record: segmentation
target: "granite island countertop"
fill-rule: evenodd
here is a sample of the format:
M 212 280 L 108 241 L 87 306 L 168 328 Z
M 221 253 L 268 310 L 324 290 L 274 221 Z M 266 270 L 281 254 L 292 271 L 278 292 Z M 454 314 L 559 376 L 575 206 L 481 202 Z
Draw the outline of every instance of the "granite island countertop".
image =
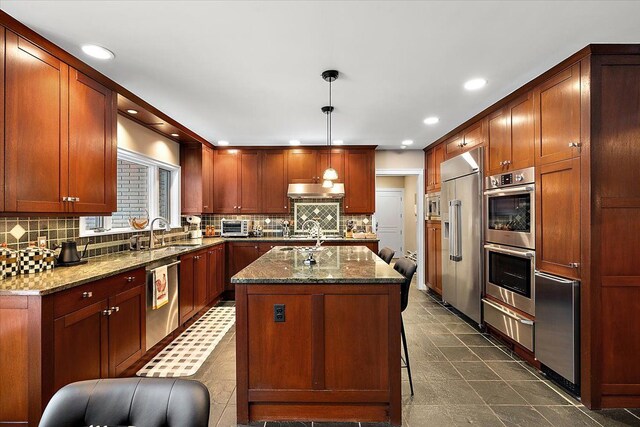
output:
M 231 282 L 235 284 L 377 284 L 402 283 L 405 278 L 365 246 L 323 246 L 320 251 L 314 254 L 317 264 L 309 266 L 303 262 L 308 255 L 294 247 L 284 250 L 280 246 L 272 249 L 231 278 Z
M 34 274 L 22 275 L 0 279 L 0 296 L 13 295 L 46 295 L 72 288 L 87 283 L 145 266 L 162 259 L 179 256 L 215 245 L 223 244 L 228 241 L 275 242 L 308 242 L 311 246 L 315 240 L 307 237 L 295 236 L 289 238 L 265 236 L 264 237 L 232 238 L 224 238 L 218 237 L 187 240 L 172 241 L 167 246 L 149 251 L 127 251 L 90 258 L 86 264 L 70 267 L 58 267 L 48 271 Z M 375 242 L 379 239 L 334 239 L 327 239 L 327 242 Z

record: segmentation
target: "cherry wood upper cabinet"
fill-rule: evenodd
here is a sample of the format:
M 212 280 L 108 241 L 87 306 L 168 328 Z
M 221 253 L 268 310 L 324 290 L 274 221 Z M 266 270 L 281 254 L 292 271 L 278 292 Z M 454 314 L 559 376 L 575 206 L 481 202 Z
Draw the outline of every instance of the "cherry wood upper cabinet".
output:
M 503 108 L 491 114 L 488 118 L 487 122 L 488 142 L 486 175 L 498 174 L 502 172 L 530 167 L 534 165 L 534 138 L 535 140 L 533 93 L 529 92 Z
M 287 195 L 288 182 L 287 179 L 287 153 L 283 150 L 265 150 L 262 155 L 261 181 L 262 209 L 262 213 L 289 213 L 289 201 Z
M 289 149 L 287 155 L 288 183 L 318 183 L 321 178 L 318 174 L 317 170 L 318 154 L 318 150 L 312 149 Z
M 317 175 L 319 178 L 318 182 L 322 183 L 323 179 L 322 177 L 325 170 L 330 166 L 335 169 L 338 175 L 338 179 L 334 182 L 341 183 L 345 183 L 345 154 L 343 149 L 327 149 L 319 151 L 317 162 Z
M 239 182 L 240 177 L 239 173 L 238 150 L 214 150 L 214 183 L 215 181 L 213 202 L 214 206 L 214 212 L 219 213 L 236 213 L 239 205 L 239 191 L 240 187 Z
M 182 214 L 189 214 L 212 213 L 214 208 L 213 203 L 213 189 L 214 175 L 213 168 L 214 156 L 213 149 L 198 143 L 180 145 L 180 155 L 181 171 L 182 177 L 181 182 Z
M 576 158 L 537 167 L 536 174 L 536 266 L 538 270 L 571 278 L 580 279 L 580 264 L 581 260 L 580 241 L 580 186 L 581 182 L 580 173 L 580 159 Z
M 241 150 L 238 157 L 240 163 L 239 167 L 240 173 L 240 180 L 238 213 L 259 213 L 261 209 L 260 178 L 260 158 L 261 160 L 260 152 L 256 150 Z
M 5 158 L 4 154 L 5 150 L 4 144 L 5 128 L 5 103 L 0 101 L 0 142 L 0 164 L 4 168 L 5 162 Z M 5 174 L 0 172 L 0 212 L 4 211 L 5 195 Z M 0 63 L 5 65 L 5 31 L 4 27 L 0 27 Z M 0 82 L 5 82 L 5 67 L 0 65 Z M 0 99 L 5 99 L 5 85 L 0 83 Z
M 580 155 L 580 131 L 581 95 L 580 62 L 566 69 L 537 87 L 534 92 L 534 100 L 536 120 L 535 133 L 535 157 L 536 165 L 546 164 L 575 157 Z
M 426 190 L 430 192 L 440 190 L 441 186 L 440 169 L 440 165 L 444 160 L 445 144 L 439 144 L 439 145 L 428 150 L 425 155 L 426 181 Z
M 445 142 L 446 152 L 446 160 L 478 146 L 484 145 L 486 141 L 486 124 L 485 120 L 480 120 L 463 130 L 460 134 L 453 137 Z
M 97 212 L 115 212 L 117 208 L 116 188 L 117 182 L 116 170 L 117 162 L 116 116 L 117 112 L 116 99 L 112 91 L 101 85 L 74 69 L 70 69 L 69 86 L 69 195 L 76 199 L 71 205 L 74 212 L 80 213 Z
M 345 155 L 345 189 L 344 212 L 350 214 L 369 214 L 375 212 L 375 151 L 367 149 L 348 149 Z
M 68 99 L 69 69 L 67 65 L 11 31 L 6 31 L 5 136 L 5 210 L 12 212 L 28 212 L 61 213 L 67 209 L 66 199 L 69 195 L 69 122 Z

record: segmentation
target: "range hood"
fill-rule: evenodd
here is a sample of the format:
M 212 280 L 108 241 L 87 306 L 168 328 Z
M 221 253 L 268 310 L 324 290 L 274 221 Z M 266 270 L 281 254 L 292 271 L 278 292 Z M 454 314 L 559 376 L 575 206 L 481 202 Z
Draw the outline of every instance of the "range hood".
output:
M 337 199 L 344 198 L 345 194 L 344 185 L 343 183 L 334 183 L 333 188 L 325 188 L 320 184 L 288 184 L 288 197 L 294 199 Z

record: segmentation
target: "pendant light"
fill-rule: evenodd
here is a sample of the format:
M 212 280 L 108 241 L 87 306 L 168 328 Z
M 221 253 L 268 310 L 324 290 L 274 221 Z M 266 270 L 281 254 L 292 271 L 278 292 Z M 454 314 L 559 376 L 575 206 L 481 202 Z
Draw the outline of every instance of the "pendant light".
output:
M 321 108 L 322 112 L 326 114 L 327 118 L 327 145 L 329 149 L 328 158 L 329 164 L 327 169 L 323 173 L 323 182 L 322 186 L 325 188 L 333 188 L 333 181 L 338 179 L 337 171 L 332 167 L 331 160 L 331 116 L 334 109 L 332 105 L 331 90 L 332 86 L 330 84 L 338 78 L 339 72 L 336 70 L 327 70 L 322 73 L 322 78 L 329 83 L 329 105 Z

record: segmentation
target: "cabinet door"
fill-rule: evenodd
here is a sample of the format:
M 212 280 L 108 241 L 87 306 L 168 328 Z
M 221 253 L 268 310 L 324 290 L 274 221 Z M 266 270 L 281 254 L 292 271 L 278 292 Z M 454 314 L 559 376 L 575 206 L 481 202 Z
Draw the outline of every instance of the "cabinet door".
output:
M 426 179 L 426 187 L 427 191 L 432 191 L 435 186 L 435 154 L 434 149 L 431 149 L 426 152 L 425 157 Z
M 221 272 L 223 269 L 223 259 L 221 259 L 221 246 L 211 247 L 207 252 L 207 304 L 217 299 L 223 290 L 223 285 L 221 288 Z
M 62 200 L 69 196 L 69 160 L 68 66 L 26 40 L 7 30 L 6 40 L 5 135 L 5 210 L 12 212 L 34 212 L 55 213 L 64 212 L 68 207 L 68 202 Z
M 427 243 L 426 241 L 427 255 L 427 283 L 429 287 L 435 290 L 437 286 L 437 282 L 436 278 L 437 274 L 436 261 L 436 252 L 435 231 L 435 227 L 427 223 L 426 225 L 427 229 L 426 235 Z
M 505 171 L 505 162 L 511 160 L 511 145 L 510 130 L 509 109 L 506 107 L 497 111 L 489 116 L 487 122 L 488 136 L 487 161 L 487 166 L 486 175 L 491 175 L 500 173 Z
M 344 209 L 345 213 L 350 213 L 364 214 L 373 213 L 375 209 L 375 175 L 374 154 L 374 150 L 348 150 L 345 159 L 345 190 Z
M 69 196 L 77 199 L 69 205 L 75 213 L 109 213 L 117 211 L 116 189 L 117 179 L 116 174 L 117 164 L 117 143 L 115 132 L 117 109 L 113 92 L 76 70 L 71 68 L 69 82 Z
M 539 270 L 565 277 L 580 279 L 580 159 L 577 158 L 538 167 L 536 173 L 536 266 Z
M 289 213 L 289 201 L 287 197 L 288 182 L 287 181 L 287 165 L 286 152 L 283 150 L 266 150 L 263 154 L 262 160 L 261 177 L 262 213 Z
M 5 121 L 5 102 L 0 102 L 0 141 L 4 141 L 0 145 L 0 164 L 5 169 Z M 0 212 L 4 211 L 5 207 L 5 173 L 0 173 Z M 0 27 L 0 63 L 5 64 L 5 31 L 4 27 Z M 3 65 L 0 69 L 0 82 L 5 82 L 5 68 Z M 0 99 L 5 99 L 5 84 L 0 84 Z
M 323 172 L 330 166 L 335 169 L 338 175 L 338 179 L 333 182 L 344 183 L 345 181 L 345 157 L 344 150 L 340 149 L 333 149 L 329 150 L 323 150 L 318 153 L 317 174 L 320 184 L 323 180 Z
M 117 294 L 109 299 L 109 308 L 113 311 L 109 317 L 109 362 L 111 376 L 118 376 L 142 357 L 146 350 L 146 286 L 139 286 Z
M 236 213 L 239 202 L 239 171 L 238 150 L 215 150 L 214 155 L 214 168 L 213 172 L 215 185 L 214 186 L 214 213 Z
M 214 178 L 213 173 L 213 149 L 203 146 L 202 150 L 202 213 L 213 213 L 213 182 Z
M 195 312 L 195 294 L 196 296 L 194 275 L 195 269 L 195 254 L 188 254 L 179 258 L 180 260 L 179 274 L 180 278 L 179 287 L 179 310 L 180 324 L 182 325 L 192 317 Z
M 440 168 L 441 164 L 445 159 L 445 148 L 443 144 L 440 144 L 433 149 L 434 154 L 433 165 L 434 174 L 433 177 L 433 190 L 441 190 L 441 170 Z
M 58 318 L 54 320 L 54 373 L 53 384 L 55 391 L 67 384 L 77 381 L 109 377 L 109 357 L 108 316 L 105 312 L 109 306 L 106 299 Z
M 445 148 L 445 159 L 449 159 L 459 154 L 462 150 L 462 135 L 457 135 L 449 139 L 444 142 Z
M 287 163 L 288 183 L 315 183 L 319 182 L 319 176 L 317 172 L 317 150 L 309 149 L 290 149 L 287 154 Z
M 461 152 L 464 152 L 481 145 L 485 143 L 486 139 L 485 134 L 485 128 L 484 121 L 482 120 L 465 129 L 462 133 L 461 148 Z
M 226 287 L 227 290 L 233 290 L 234 286 L 230 282 L 230 278 L 254 261 L 260 256 L 258 244 L 249 242 L 243 243 L 238 243 L 234 242 L 229 247 L 229 254 L 228 272 L 227 276 L 229 280 Z
M 181 144 L 180 149 L 181 179 L 181 210 L 182 214 L 201 214 L 204 210 L 203 204 L 204 198 L 203 190 L 204 178 L 203 162 L 204 151 L 201 144 Z
M 511 103 L 508 107 L 510 130 L 510 162 L 507 166 L 506 170 L 516 170 L 534 166 L 535 125 L 534 124 L 534 100 L 533 93 L 530 92 Z
M 535 131 L 536 157 L 536 164 L 546 164 L 575 157 L 580 155 L 580 64 L 578 63 L 553 77 L 535 89 L 534 94 L 536 121 Z
M 194 314 L 196 313 L 206 306 L 207 302 L 207 282 L 208 280 L 207 251 L 199 251 L 194 257 L 194 300 Z
M 239 155 L 240 163 L 240 194 L 238 210 L 241 213 L 256 213 L 260 212 L 261 205 L 260 182 L 260 153 L 257 151 L 250 151 L 242 150 Z
M 434 236 L 433 236 L 435 248 L 434 255 L 435 253 L 435 266 L 436 270 L 435 279 L 435 288 L 436 292 L 442 295 L 442 258 L 441 254 L 442 250 L 441 231 L 441 224 L 437 224 L 434 228 Z
M 216 289 L 217 295 L 221 295 L 225 289 L 225 273 L 226 269 L 225 258 L 225 245 L 220 245 L 217 250 L 217 259 L 216 263 L 217 267 L 217 284 Z

